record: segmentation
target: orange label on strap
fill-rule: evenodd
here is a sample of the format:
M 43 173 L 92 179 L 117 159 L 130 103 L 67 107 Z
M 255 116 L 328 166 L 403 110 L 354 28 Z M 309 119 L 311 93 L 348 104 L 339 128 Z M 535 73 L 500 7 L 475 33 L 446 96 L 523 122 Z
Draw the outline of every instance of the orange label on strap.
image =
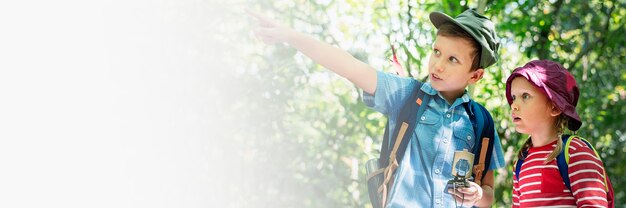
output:
M 422 102 L 422 99 L 421 98 L 417 98 L 416 103 L 421 106 Z

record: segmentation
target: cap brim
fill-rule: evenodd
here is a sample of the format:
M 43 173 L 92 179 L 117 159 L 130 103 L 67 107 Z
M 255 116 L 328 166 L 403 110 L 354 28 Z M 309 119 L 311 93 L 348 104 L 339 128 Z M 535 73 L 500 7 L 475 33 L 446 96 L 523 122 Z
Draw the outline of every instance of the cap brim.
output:
M 439 12 L 433 12 L 431 13 L 430 13 L 429 17 L 433 25 L 438 29 L 439 29 L 439 27 L 445 23 L 449 22 L 454 24 L 462 28 L 466 32 L 474 38 L 474 39 L 478 40 L 482 39 L 480 37 L 476 37 L 468 27 L 458 22 L 453 18 L 443 13 Z
M 430 13 L 429 17 L 433 25 L 437 28 L 438 28 L 443 24 L 447 22 L 451 22 L 457 25 L 462 26 L 451 17 L 443 13 L 439 12 L 434 12 Z
M 488 54 L 483 54 L 483 51 L 489 51 L 489 47 L 488 49 L 480 40 L 484 39 L 484 38 L 477 36 L 471 29 L 455 20 L 455 19 L 443 13 L 439 12 L 433 12 L 431 13 L 430 13 L 429 17 L 433 25 L 438 29 L 443 24 L 448 22 L 456 25 L 460 27 L 468 34 L 476 40 L 481 46 L 480 52 L 481 56 L 481 67 L 484 67 L 482 61 L 483 63 L 483 55 L 487 55 Z

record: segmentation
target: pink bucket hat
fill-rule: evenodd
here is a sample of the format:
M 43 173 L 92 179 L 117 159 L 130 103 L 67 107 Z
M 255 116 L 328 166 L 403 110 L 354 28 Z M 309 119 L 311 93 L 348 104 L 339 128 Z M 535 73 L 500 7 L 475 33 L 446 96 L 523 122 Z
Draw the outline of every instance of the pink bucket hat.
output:
M 506 81 L 506 95 L 509 105 L 512 105 L 511 88 L 511 83 L 514 78 L 520 76 L 525 78 L 531 83 L 542 90 L 546 95 L 568 118 L 568 128 L 573 131 L 578 130 L 582 124 L 582 121 L 576 111 L 576 107 L 579 96 L 579 90 L 577 86 L 576 81 L 572 75 L 564 67 L 557 63 L 549 60 L 534 60 L 521 67 L 515 69 Z

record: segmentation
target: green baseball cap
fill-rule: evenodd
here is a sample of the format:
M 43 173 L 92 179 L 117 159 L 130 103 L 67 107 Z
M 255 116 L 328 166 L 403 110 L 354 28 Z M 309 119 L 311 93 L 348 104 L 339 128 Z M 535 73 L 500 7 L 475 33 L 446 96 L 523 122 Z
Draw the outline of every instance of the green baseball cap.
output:
M 441 12 L 432 12 L 429 16 L 431 21 L 436 28 L 438 28 L 443 24 L 449 22 L 459 26 L 462 28 L 476 40 L 482 47 L 480 65 L 483 68 L 493 65 L 497 60 L 497 51 L 499 47 L 499 43 L 497 41 L 498 37 L 496 36 L 494 23 L 484 16 L 481 15 L 473 9 L 468 9 L 455 18 L 453 18 Z

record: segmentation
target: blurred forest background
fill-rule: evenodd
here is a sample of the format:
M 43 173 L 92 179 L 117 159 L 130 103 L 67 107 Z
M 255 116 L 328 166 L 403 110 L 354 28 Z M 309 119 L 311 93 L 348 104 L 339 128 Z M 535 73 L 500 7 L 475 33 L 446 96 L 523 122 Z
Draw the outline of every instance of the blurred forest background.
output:
M 427 60 L 435 31 L 427 17 L 430 12 L 441 11 L 455 17 L 467 8 L 476 8 L 496 23 L 501 47 L 497 64 L 488 68 L 485 76 L 471 91 L 475 100 L 485 105 L 492 114 L 506 155 L 507 167 L 499 170 L 496 179 L 496 207 L 511 206 L 512 165 L 516 151 L 527 136 L 516 133 L 510 120 L 510 110 L 504 96 L 505 80 L 513 69 L 533 59 L 550 59 L 562 63 L 576 78 L 581 89 L 581 95 L 577 108 L 584 122 L 578 133 L 591 141 L 601 155 L 615 189 L 617 206 L 626 206 L 626 179 L 621 177 L 626 175 L 626 64 L 626 0 L 571 0 L 467 1 L 447 0 L 439 1 L 369 0 L 353 1 L 319 0 L 315 1 L 271 0 L 256 0 L 244 5 L 286 25 L 343 49 L 380 70 L 391 72 L 391 45 L 399 49 L 399 58 L 409 75 L 419 80 L 426 80 L 427 69 L 423 63 Z M 226 69 L 220 75 L 222 84 L 229 88 L 228 95 L 216 100 L 223 110 L 218 113 L 224 123 L 236 124 L 237 128 L 221 131 L 219 135 L 229 139 L 226 145 L 212 156 L 234 158 L 236 162 L 228 164 L 232 171 L 216 177 L 226 187 L 215 198 L 224 197 L 229 207 L 370 207 L 365 181 L 364 162 L 377 156 L 386 120 L 381 114 L 367 108 L 361 101 L 360 91 L 348 81 L 315 64 L 289 46 L 281 45 L 265 45 L 250 34 L 255 22 L 245 16 L 248 25 L 238 27 L 243 31 L 240 35 L 213 34 L 226 42 L 237 41 L 237 45 L 229 46 L 245 54 L 245 64 L 233 70 Z M 232 55 L 225 52 L 224 57 Z

